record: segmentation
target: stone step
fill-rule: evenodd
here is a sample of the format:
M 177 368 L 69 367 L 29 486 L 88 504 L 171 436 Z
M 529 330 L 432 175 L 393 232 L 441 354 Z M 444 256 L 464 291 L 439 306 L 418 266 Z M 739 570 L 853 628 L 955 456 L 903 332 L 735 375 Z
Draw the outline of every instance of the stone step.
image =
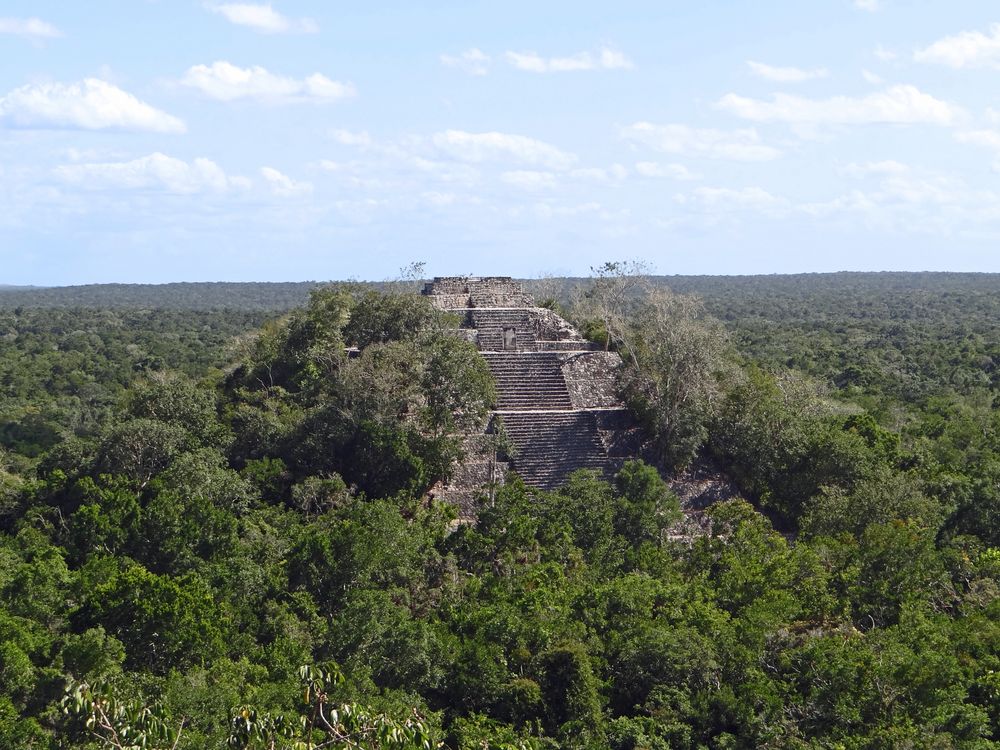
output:
M 573 407 L 561 368 L 561 360 L 555 355 L 533 354 L 522 354 L 514 352 L 502 352 L 494 353 L 484 352 L 483 355 L 495 379 L 497 387 L 497 408 L 504 409 L 562 410 Z
M 562 484 L 571 472 L 582 468 L 595 469 L 607 474 L 613 467 L 613 462 L 609 460 L 600 437 L 595 416 L 588 412 L 562 412 L 556 413 L 506 413 L 501 416 L 505 431 L 516 449 L 511 459 L 511 466 L 527 484 L 549 490 Z

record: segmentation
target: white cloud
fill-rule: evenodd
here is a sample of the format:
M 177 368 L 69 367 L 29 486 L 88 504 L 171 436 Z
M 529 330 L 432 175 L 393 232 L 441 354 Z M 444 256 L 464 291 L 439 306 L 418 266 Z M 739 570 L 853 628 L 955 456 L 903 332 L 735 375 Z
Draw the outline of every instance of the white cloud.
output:
M 330 137 L 338 144 L 365 148 L 371 146 L 373 142 L 371 136 L 365 131 L 352 131 L 344 129 L 335 129 L 330 131 Z
M 961 143 L 980 147 L 988 150 L 992 152 L 995 160 L 993 165 L 994 171 L 1000 172 L 1000 131 L 996 130 L 982 129 L 980 130 L 959 132 L 955 134 L 955 139 Z
M 700 176 L 692 172 L 684 165 L 672 163 L 666 164 L 644 161 L 635 164 L 636 172 L 643 177 L 658 178 L 668 178 L 680 181 L 691 181 L 700 179 Z
M 827 69 L 821 68 L 809 70 L 792 67 L 777 67 L 754 61 L 746 61 L 748 65 L 754 74 L 764 79 L 781 83 L 796 83 L 814 79 L 827 77 L 829 73 Z
M 857 178 L 867 177 L 873 175 L 896 175 L 905 173 L 909 171 L 909 167 L 902 163 L 892 160 L 884 160 L 884 161 L 860 163 L 852 163 L 845 166 L 839 171 L 844 175 Z
M 329 135 L 339 143 L 359 149 L 359 157 L 346 160 L 321 160 L 315 165 L 324 171 L 337 174 L 340 183 L 367 190 L 390 190 L 400 195 L 410 195 L 416 190 L 427 190 L 429 185 L 441 192 L 447 192 L 457 184 L 467 188 L 480 181 L 480 172 L 477 166 L 447 158 L 435 159 L 422 155 L 433 151 L 435 156 L 443 156 L 428 137 L 405 136 L 398 142 L 380 142 L 363 132 L 336 130 Z
M 1000 23 L 991 24 L 988 35 L 978 31 L 967 31 L 942 38 L 924 49 L 914 52 L 914 59 L 919 62 L 942 64 L 956 69 L 963 68 L 985 67 L 996 68 L 1000 67 Z
M 712 187 L 698 187 L 688 196 L 680 195 L 675 199 L 682 204 L 692 204 L 704 210 L 713 211 L 749 210 L 775 215 L 785 213 L 789 207 L 788 200 L 776 196 L 760 187 L 755 186 L 739 189 Z
M 980 197 L 970 190 L 958 179 L 951 175 L 916 169 L 900 162 L 889 160 L 849 165 L 841 172 L 856 178 L 877 177 L 878 189 L 865 195 L 869 204 L 884 207 L 952 206 L 963 203 L 979 201 Z
M 421 198 L 429 205 L 440 208 L 452 206 L 461 201 L 461 197 L 453 193 L 449 193 L 437 191 L 429 191 L 422 193 Z
M 862 70 L 862 76 L 866 82 L 872 85 L 881 85 L 884 83 L 884 79 L 880 76 L 866 69 Z
M 34 17 L 24 19 L 8 17 L 0 17 L 0 34 L 8 34 L 37 39 L 61 37 L 62 33 L 53 25 L 38 18 Z
M 448 130 L 432 135 L 432 143 L 439 151 L 456 160 L 471 163 L 481 163 L 491 161 L 515 161 L 534 166 L 541 166 L 551 169 L 561 170 L 570 168 L 576 161 L 576 156 L 565 152 L 547 143 L 529 137 L 498 132 L 473 133 L 457 130 Z
M 892 62 L 899 58 L 896 52 L 886 48 L 879 44 L 874 51 L 874 56 L 883 62 Z
M 537 219 L 548 220 L 556 218 L 570 218 L 596 214 L 601 220 L 609 220 L 616 217 L 604 210 L 600 203 L 592 201 L 580 204 L 560 206 L 547 203 L 536 203 L 530 206 L 512 207 L 509 212 L 512 217 L 519 218 L 529 215 Z
M 630 69 L 635 66 L 623 53 L 604 46 L 598 53 L 583 52 L 567 57 L 543 57 L 534 52 L 506 52 L 504 56 L 508 63 L 519 70 L 538 73 L 569 72 L 601 70 L 613 70 Z
M 806 203 L 798 206 L 797 210 L 806 215 L 813 218 L 823 218 L 846 213 L 859 213 L 871 215 L 877 211 L 878 205 L 870 195 L 858 190 L 854 190 L 846 194 L 830 200 Z
M 941 236 L 966 236 L 996 225 L 1000 218 L 1000 195 L 994 191 L 974 188 L 952 174 L 915 167 L 895 161 L 886 161 L 850 164 L 839 170 L 840 174 L 866 181 L 865 188 L 856 188 L 829 199 L 797 202 L 757 186 L 744 188 L 702 187 L 674 197 L 675 202 L 686 210 L 687 216 L 679 221 L 695 221 L 713 225 L 726 221 L 748 221 L 759 215 L 774 219 L 805 217 L 811 220 L 833 220 L 848 215 L 850 220 L 883 230 L 905 234 L 933 234 Z M 983 145 L 989 145 L 995 139 L 983 136 Z
M 571 170 L 567 175 L 574 179 L 591 182 L 609 184 L 621 183 L 628 175 L 628 170 L 622 165 L 616 163 L 607 168 L 596 167 L 580 168 Z
M 274 168 L 265 166 L 260 169 L 260 173 L 264 178 L 269 186 L 273 194 L 283 197 L 290 197 L 307 194 L 312 192 L 313 188 L 312 183 L 296 181 Z
M 112 84 L 99 79 L 89 78 L 73 84 L 53 83 L 30 84 L 15 89 L 0 99 L 0 124 L 20 128 L 101 130 L 106 129 L 168 133 L 182 133 L 187 129 L 182 121 L 143 102 Z
M 440 55 L 440 62 L 446 66 L 457 68 L 471 75 L 478 76 L 484 76 L 489 72 L 490 56 L 486 54 L 477 48 L 470 48 L 456 56 L 445 54 Z
M 526 170 L 516 170 L 504 172 L 500 175 L 501 181 L 505 183 L 521 189 L 534 191 L 539 190 L 552 189 L 556 187 L 556 175 L 550 172 Z
M 951 124 L 962 116 L 962 111 L 959 107 L 931 96 L 910 85 L 897 85 L 861 98 L 838 96 L 823 100 L 809 99 L 781 93 L 773 95 L 771 102 L 729 94 L 717 101 L 717 107 L 742 118 L 762 122 L 780 122 L 802 124 L 829 124 L 914 123 Z
M 908 173 L 904 174 L 888 176 L 882 181 L 880 198 L 910 205 L 951 205 L 961 203 L 963 187 L 960 181 L 951 176 L 943 175 L 919 176 Z
M 880 0 L 854 0 L 854 6 L 859 9 L 869 12 L 875 12 L 879 10 L 881 6 Z
M 273 9 L 270 4 L 230 3 L 223 4 L 207 4 L 210 10 L 225 17 L 231 23 L 249 27 L 259 32 L 272 34 L 291 33 L 317 33 L 319 28 L 315 21 L 309 18 L 289 19 Z
M 302 80 L 274 74 L 260 66 L 242 68 L 225 61 L 216 61 L 211 66 L 197 65 L 190 68 L 181 80 L 182 84 L 197 89 L 211 98 L 222 101 L 230 101 L 247 98 L 276 102 L 333 101 L 355 96 L 356 92 L 353 85 L 332 80 L 319 73 L 313 73 Z
M 992 130 L 977 130 L 975 131 L 965 131 L 956 133 L 955 137 L 958 142 L 989 148 L 1000 152 L 1000 131 Z
M 85 163 L 60 166 L 54 172 L 62 182 L 90 190 L 147 190 L 181 194 L 210 193 L 221 193 L 235 187 L 242 188 L 249 187 L 249 181 L 240 177 L 228 177 L 218 165 L 206 158 L 196 158 L 190 163 L 157 152 L 135 160 L 123 162 Z
M 775 148 L 762 144 L 755 129 L 744 129 L 728 131 L 713 129 L 699 129 L 679 124 L 658 125 L 647 122 L 638 122 L 622 129 L 621 134 L 627 140 L 644 145 L 661 152 L 691 156 L 740 161 L 766 161 L 778 157 L 781 153 Z

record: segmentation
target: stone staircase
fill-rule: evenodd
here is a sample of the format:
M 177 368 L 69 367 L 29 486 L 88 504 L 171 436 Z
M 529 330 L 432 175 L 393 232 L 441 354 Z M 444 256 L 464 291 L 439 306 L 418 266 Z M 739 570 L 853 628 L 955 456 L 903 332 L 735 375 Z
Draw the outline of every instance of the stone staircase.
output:
M 507 277 L 445 277 L 426 284 L 424 292 L 436 307 L 458 314 L 469 341 L 474 341 L 496 381 L 498 399 L 489 433 L 501 422 L 512 449 L 509 456 L 481 455 L 468 457 L 451 486 L 442 488 L 443 493 L 460 504 L 463 514 L 470 513 L 476 491 L 491 481 L 496 468 L 511 468 L 529 485 L 540 489 L 556 489 L 577 469 L 594 469 L 607 476 L 619 469 L 625 457 L 636 454 L 638 432 L 614 390 L 615 365 L 600 348 L 586 341 L 571 325 L 549 309 L 537 308 L 518 283 Z M 513 332 L 513 345 L 505 348 L 504 332 Z
M 483 350 L 482 355 L 485 359 L 496 381 L 498 398 L 495 409 L 506 411 L 515 410 L 552 411 L 567 410 L 573 407 L 561 367 L 561 361 L 556 353 L 487 352 Z
M 592 412 L 574 410 L 559 412 L 550 410 L 542 412 L 498 412 L 497 416 L 502 422 L 504 430 L 516 449 L 509 462 L 526 484 L 543 489 L 553 489 L 563 484 L 570 473 L 579 469 L 594 469 L 606 474 L 610 469 L 608 456 L 599 434 L 595 418 Z
M 504 351 L 503 334 L 504 329 L 512 329 L 516 331 L 516 351 L 532 351 L 537 349 L 537 341 L 532 326 L 530 313 L 527 309 L 505 308 L 476 308 L 468 311 L 467 319 L 472 328 L 477 329 L 477 340 L 480 351 Z

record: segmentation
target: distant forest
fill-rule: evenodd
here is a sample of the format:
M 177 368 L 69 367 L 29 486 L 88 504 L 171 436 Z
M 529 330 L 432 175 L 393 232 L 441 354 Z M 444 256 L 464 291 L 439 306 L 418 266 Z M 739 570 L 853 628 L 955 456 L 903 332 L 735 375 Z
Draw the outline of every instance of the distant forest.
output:
M 820 312 L 847 301 L 863 301 L 869 305 L 884 305 L 902 315 L 915 294 L 918 300 L 937 300 L 937 306 L 923 310 L 928 315 L 953 305 L 978 300 L 982 306 L 996 305 L 996 293 L 1000 286 L 1000 274 L 920 272 L 847 272 L 839 273 L 753 276 L 650 276 L 651 281 L 681 294 L 700 295 L 713 315 L 774 317 L 782 310 L 803 315 L 808 309 Z M 306 281 L 302 282 L 185 282 L 158 284 L 101 284 L 55 287 L 0 286 L 0 307 L 80 307 L 201 310 L 287 310 L 306 304 L 311 289 L 334 282 Z M 568 299 L 572 289 L 586 286 L 591 279 L 582 277 L 553 277 L 540 280 L 522 280 L 528 289 Z M 361 282 L 379 289 L 387 282 Z M 840 310 L 842 314 L 864 315 L 863 311 Z
M 689 750 L 1000 749 L 1000 275 L 859 273 L 754 277 L 632 277 L 627 264 L 609 264 L 594 278 L 529 281 L 537 299 L 624 358 L 619 391 L 649 435 L 651 463 L 629 462 L 615 478 L 580 471 L 555 492 L 532 490 L 516 478 L 482 493 L 475 523 L 456 523 L 456 510 L 427 494 L 461 460 L 464 435 L 481 430 L 496 393 L 483 359 L 410 284 L 233 283 L 0 288 L 0 748 L 43 750 L 258 748 Z M 708 507 L 693 531 L 664 477 L 690 472 L 723 475 L 743 496 Z

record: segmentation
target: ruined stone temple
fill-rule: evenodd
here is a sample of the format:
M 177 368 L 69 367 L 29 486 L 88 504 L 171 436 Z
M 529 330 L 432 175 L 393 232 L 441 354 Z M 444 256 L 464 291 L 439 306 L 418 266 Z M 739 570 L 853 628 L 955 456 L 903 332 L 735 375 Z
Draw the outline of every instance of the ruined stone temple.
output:
M 547 308 L 538 307 L 520 284 L 507 277 L 446 277 L 427 282 L 423 291 L 436 307 L 460 315 L 462 334 L 477 346 L 497 382 L 497 403 L 484 435 L 468 437 L 467 459 L 446 487 L 439 488 L 439 494 L 457 501 L 464 511 L 478 488 L 502 479 L 509 468 L 517 472 L 528 485 L 544 489 L 556 488 L 575 470 L 588 467 L 609 475 L 618 469 L 626 458 L 637 456 L 642 438 L 616 392 L 616 372 L 621 365 L 619 356 L 585 340 L 569 323 Z M 487 439 L 504 434 L 509 450 L 495 450 L 498 440 Z

